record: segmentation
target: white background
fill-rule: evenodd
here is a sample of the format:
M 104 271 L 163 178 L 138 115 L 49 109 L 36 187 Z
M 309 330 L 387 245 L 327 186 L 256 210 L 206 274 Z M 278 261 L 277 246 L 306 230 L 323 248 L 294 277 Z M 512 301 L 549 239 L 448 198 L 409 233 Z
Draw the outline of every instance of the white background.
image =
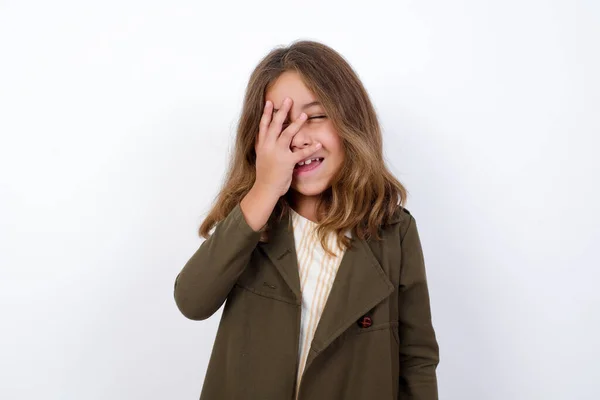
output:
M 579 400 L 600 398 L 599 256 L 600 232 L 600 121 L 600 3 L 594 0 L 422 1 L 365 2 L 335 1 L 268 2 L 116 1 L 0 1 L 0 340 L 0 399 L 198 399 L 221 311 L 205 322 L 190 322 L 178 312 L 173 299 L 173 279 L 201 242 L 196 231 L 222 180 L 247 80 L 256 63 L 273 47 L 299 39 L 315 39 L 334 47 L 353 65 L 371 95 L 382 123 L 388 164 L 411 192 L 407 206 L 417 220 L 428 270 L 434 321 L 442 352 L 438 374 L 441 400 Z

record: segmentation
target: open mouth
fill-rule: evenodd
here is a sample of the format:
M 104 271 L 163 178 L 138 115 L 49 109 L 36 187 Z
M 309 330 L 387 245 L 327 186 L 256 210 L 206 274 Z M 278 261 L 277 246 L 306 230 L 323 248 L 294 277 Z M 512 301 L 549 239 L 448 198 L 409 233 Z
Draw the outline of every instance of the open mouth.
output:
M 301 173 L 311 171 L 319 167 L 323 161 L 325 159 L 321 157 L 315 157 L 317 158 L 313 158 L 297 163 L 294 168 L 294 172 L 297 173 Z

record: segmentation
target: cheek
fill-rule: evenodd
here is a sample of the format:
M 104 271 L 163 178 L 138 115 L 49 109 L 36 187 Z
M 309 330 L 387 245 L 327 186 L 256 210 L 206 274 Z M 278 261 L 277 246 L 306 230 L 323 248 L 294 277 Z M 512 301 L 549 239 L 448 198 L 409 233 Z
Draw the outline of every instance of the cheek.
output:
M 332 129 L 323 129 L 317 136 L 316 140 L 322 143 L 324 148 L 332 155 L 338 156 L 342 151 L 342 143 L 341 139 L 337 133 Z
M 330 155 L 341 161 L 344 157 L 344 155 L 342 143 L 339 137 L 335 136 L 336 137 L 331 137 L 327 144 L 324 143 L 324 146 L 327 146 L 328 152 L 329 150 Z
M 329 160 L 327 169 L 329 174 L 335 174 L 341 167 L 343 163 L 345 158 L 342 146 L 341 141 L 337 140 L 333 140 L 328 143 L 328 145 L 324 144 L 326 147 L 328 154 L 327 156 Z

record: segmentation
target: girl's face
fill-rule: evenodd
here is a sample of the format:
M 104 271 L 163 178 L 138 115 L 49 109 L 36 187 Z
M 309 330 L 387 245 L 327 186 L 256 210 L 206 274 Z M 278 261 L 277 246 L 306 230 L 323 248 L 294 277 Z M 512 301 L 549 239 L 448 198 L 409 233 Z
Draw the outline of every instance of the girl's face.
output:
M 307 113 L 307 119 L 293 138 L 290 146 L 292 153 L 304 148 L 316 142 L 321 143 L 322 147 L 309 159 L 319 158 L 323 161 L 311 161 L 310 165 L 296 166 L 291 183 L 291 189 L 301 196 L 317 196 L 330 187 L 332 178 L 341 167 L 344 157 L 343 149 L 341 140 L 317 98 L 305 85 L 301 79 L 299 74 L 293 71 L 283 72 L 266 92 L 266 100 L 270 100 L 274 105 L 274 112 L 281 108 L 284 98 L 291 97 L 293 103 L 282 130 L 286 128 L 289 123 L 297 119 L 302 112 Z

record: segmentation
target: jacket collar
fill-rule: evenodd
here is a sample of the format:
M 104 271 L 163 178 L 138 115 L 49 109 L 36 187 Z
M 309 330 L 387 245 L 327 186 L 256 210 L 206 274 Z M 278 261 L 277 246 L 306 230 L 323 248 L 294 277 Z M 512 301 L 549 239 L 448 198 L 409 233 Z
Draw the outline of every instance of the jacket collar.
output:
M 354 238 L 351 245 L 343 255 L 327 301 L 320 320 L 319 320 L 305 368 L 306 370 L 317 355 L 326 348 L 338 337 L 361 317 L 390 295 L 395 288 L 377 260 L 366 240 Z M 275 224 L 269 235 L 269 242 L 259 244 L 283 277 L 296 299 L 297 304 L 301 305 L 301 293 L 297 259 L 292 225 L 288 212 L 281 221 Z

